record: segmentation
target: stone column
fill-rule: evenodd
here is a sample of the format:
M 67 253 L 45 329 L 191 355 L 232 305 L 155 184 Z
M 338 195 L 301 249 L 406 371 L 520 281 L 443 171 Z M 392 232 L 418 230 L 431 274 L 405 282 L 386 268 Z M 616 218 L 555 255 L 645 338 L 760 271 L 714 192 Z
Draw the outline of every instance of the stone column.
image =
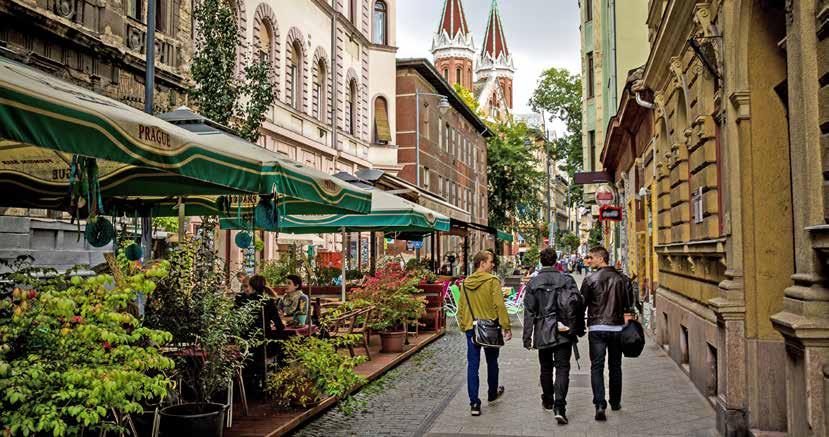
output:
M 829 66 L 829 60 L 820 54 L 819 46 L 829 43 L 825 36 L 819 43 L 818 34 L 827 18 L 827 0 L 818 0 L 820 7 L 816 6 L 816 0 L 786 1 L 788 82 L 792 188 L 794 217 L 795 265 L 794 284 L 785 290 L 784 310 L 772 316 L 773 325 L 785 336 L 787 356 L 786 368 L 787 386 L 788 435 L 807 436 L 825 436 L 829 431 L 827 424 L 827 389 L 825 369 L 829 361 L 829 291 L 827 287 L 826 266 L 823 262 L 829 254 L 829 228 L 826 224 L 822 159 L 826 159 L 822 152 L 823 144 L 820 126 L 828 115 L 819 80 Z

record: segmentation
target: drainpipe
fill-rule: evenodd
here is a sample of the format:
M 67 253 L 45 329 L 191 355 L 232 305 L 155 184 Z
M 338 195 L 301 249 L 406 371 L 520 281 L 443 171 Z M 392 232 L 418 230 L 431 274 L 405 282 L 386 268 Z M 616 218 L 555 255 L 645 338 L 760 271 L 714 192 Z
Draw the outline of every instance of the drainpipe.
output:
M 338 99 L 337 96 L 338 90 L 337 77 L 338 73 L 337 58 L 337 14 L 336 7 L 332 7 L 331 14 L 331 86 L 332 90 L 330 111 L 331 115 L 332 142 L 331 145 L 332 149 L 339 150 L 337 142 L 338 138 L 337 127 Z M 334 167 L 336 170 L 337 164 L 337 154 L 334 155 Z
M 642 107 L 650 110 L 654 110 L 654 103 L 645 101 L 641 96 L 639 90 L 635 94 L 635 99 L 637 104 Z M 655 167 L 656 159 L 656 148 L 654 144 L 652 147 L 652 161 Z

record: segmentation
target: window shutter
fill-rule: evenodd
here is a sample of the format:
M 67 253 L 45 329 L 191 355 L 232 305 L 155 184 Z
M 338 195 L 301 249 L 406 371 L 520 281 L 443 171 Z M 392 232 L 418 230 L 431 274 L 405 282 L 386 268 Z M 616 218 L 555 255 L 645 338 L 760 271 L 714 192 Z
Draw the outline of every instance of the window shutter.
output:
M 375 123 L 376 141 L 379 142 L 383 141 L 389 143 L 392 141 L 388 115 L 387 104 L 384 98 L 377 98 L 375 101 Z

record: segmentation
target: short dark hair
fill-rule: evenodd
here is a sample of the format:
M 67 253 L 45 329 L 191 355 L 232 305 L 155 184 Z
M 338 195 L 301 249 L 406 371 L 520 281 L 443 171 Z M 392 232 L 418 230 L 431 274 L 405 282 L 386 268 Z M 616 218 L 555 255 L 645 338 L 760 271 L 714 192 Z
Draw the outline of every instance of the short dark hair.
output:
M 549 267 L 555 265 L 557 258 L 557 254 L 555 250 L 551 247 L 547 247 L 540 252 L 540 262 L 543 267 Z
M 249 277 L 248 282 L 253 291 L 259 294 L 265 293 L 267 291 L 266 279 L 261 275 L 256 275 Z
M 290 274 L 292 275 L 286 275 L 286 279 L 289 280 L 299 288 L 303 287 L 302 286 L 302 279 L 297 275 Z
M 589 252 L 592 256 L 600 256 L 603 260 L 605 263 L 609 263 L 609 254 L 606 248 L 599 246 L 597 246 L 590 249 Z
M 494 261 L 494 254 L 489 251 L 485 250 L 476 254 L 473 259 L 473 264 L 475 269 L 479 268 L 482 262 L 488 260 L 491 256 Z

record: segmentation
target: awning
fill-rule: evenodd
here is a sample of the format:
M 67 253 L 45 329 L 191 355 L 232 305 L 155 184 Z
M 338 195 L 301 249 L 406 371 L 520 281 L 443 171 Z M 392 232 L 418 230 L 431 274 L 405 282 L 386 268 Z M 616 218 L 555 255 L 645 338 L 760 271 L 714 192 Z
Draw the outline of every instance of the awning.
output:
M 292 233 L 335 233 L 343 231 L 352 232 L 368 232 L 372 231 L 385 232 L 430 233 L 436 231 L 446 231 L 450 229 L 449 218 L 400 197 L 377 190 L 371 190 L 372 196 L 372 206 L 371 213 L 363 215 L 345 214 L 315 215 L 292 215 L 280 216 L 279 229 L 270 229 L 257 225 L 258 229 Z M 221 229 L 246 229 L 250 227 L 250 221 L 233 218 L 221 219 Z
M 513 235 L 510 233 L 505 232 L 500 230 L 497 231 L 496 239 L 508 242 L 513 242 Z
M 329 176 L 280 157 L 275 153 L 231 135 L 212 132 L 196 133 L 171 124 L 122 103 L 60 80 L 8 59 L 0 58 L 0 195 L 0 206 L 47 207 L 62 209 L 67 205 L 71 163 L 74 155 L 96 159 L 98 175 L 104 198 L 136 196 L 166 198 L 188 195 L 209 195 L 245 193 L 260 194 L 278 193 L 285 202 L 310 202 L 322 207 L 321 211 L 362 213 L 370 211 L 370 194 L 337 181 Z

